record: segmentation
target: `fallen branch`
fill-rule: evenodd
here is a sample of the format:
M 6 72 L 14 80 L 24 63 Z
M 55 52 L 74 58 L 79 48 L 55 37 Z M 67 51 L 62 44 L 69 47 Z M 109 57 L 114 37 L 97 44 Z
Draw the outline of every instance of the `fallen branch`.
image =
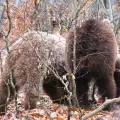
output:
M 106 107 L 109 105 L 119 102 L 120 102 L 120 97 L 112 99 L 107 99 L 102 105 L 93 111 L 87 114 L 82 116 L 81 118 L 80 116 L 80 120 L 85 120 L 91 117 L 101 111 Z

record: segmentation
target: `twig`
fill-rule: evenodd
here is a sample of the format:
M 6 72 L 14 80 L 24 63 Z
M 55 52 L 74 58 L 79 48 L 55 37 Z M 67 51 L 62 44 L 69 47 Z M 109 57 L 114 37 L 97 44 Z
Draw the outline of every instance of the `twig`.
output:
M 7 8 L 6 10 L 7 14 L 7 17 L 9 21 L 9 29 L 7 35 L 5 35 L 6 49 L 7 49 L 9 60 L 8 58 L 9 62 L 9 67 L 8 65 L 9 69 L 11 67 L 10 62 L 10 53 L 8 41 L 8 37 L 10 33 L 12 24 L 11 21 L 11 19 L 9 13 L 9 5 L 8 0 L 6 0 L 6 4 Z M 10 90 L 10 84 L 11 85 L 14 91 L 15 103 L 17 113 L 18 111 L 17 98 L 17 92 L 15 86 L 13 82 L 13 74 L 11 69 L 9 75 L 10 73 L 10 80 L 7 84 L 7 88 L 8 86 L 9 88 L 7 89 Z M 7 91 L 9 92 L 11 91 Z M 11 93 L 9 93 L 9 94 L 10 94 Z M 7 100 L 8 102 L 8 99 Z
M 11 19 L 9 13 L 9 8 L 8 4 L 9 6 L 8 0 L 6 0 L 6 6 L 7 8 L 6 9 L 7 17 L 9 21 L 9 29 L 7 35 L 5 37 L 7 38 L 9 35 L 11 30 L 12 24 Z
M 89 0 L 85 0 L 87 1 L 83 3 L 83 5 L 79 7 L 74 17 L 70 22 L 68 26 L 68 30 L 70 28 L 73 22 L 78 16 L 79 13 L 87 3 Z
M 112 99 L 107 99 L 102 105 L 93 111 L 87 114 L 82 116 L 80 120 L 85 120 L 91 117 L 101 111 L 106 107 L 109 105 L 119 102 L 120 102 L 120 97 Z

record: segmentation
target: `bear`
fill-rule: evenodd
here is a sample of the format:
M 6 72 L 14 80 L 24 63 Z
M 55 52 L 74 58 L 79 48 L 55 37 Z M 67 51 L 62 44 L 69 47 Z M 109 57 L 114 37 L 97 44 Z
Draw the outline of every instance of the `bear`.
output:
M 22 89 L 25 95 L 24 104 L 24 108 L 27 109 L 34 109 L 36 106 L 36 104 L 40 97 L 40 93 L 41 93 L 43 89 L 51 98 L 54 101 L 58 103 L 61 96 L 65 95 L 64 88 L 61 82 L 56 77 L 54 73 L 55 73 L 60 76 L 66 74 L 65 63 L 65 44 L 66 40 L 63 37 L 59 36 L 52 35 L 45 32 L 35 31 L 28 31 L 14 43 L 10 46 L 10 54 L 5 56 L 4 58 L 2 68 L 3 69 L 1 74 L 0 85 L 0 113 L 4 113 L 5 111 L 5 105 L 7 100 L 8 94 L 7 84 L 9 84 L 10 92 L 10 96 L 13 96 L 14 94 L 13 88 L 9 82 L 10 80 L 10 72 L 12 72 L 12 78 L 17 92 Z M 56 85 L 58 86 L 60 87 L 56 87 Z
M 115 65 L 117 54 L 117 44 L 116 40 L 115 35 L 112 28 L 111 28 L 109 24 L 105 23 L 108 21 L 104 21 L 93 19 L 89 19 L 82 23 L 81 27 L 76 27 L 76 36 L 74 36 L 74 30 L 72 29 L 69 31 L 66 42 L 65 57 L 65 61 L 67 69 L 71 72 L 73 72 L 73 52 L 74 38 L 76 38 L 76 44 L 75 48 L 76 52 L 75 54 L 76 58 L 75 60 L 76 66 L 76 71 L 75 75 L 76 79 L 75 78 L 76 86 L 76 92 L 78 100 L 80 105 L 87 105 L 89 104 L 88 97 L 88 84 L 93 78 L 96 82 L 97 87 L 98 85 L 98 90 L 104 99 L 106 98 L 111 99 L 116 97 L 116 84 L 114 78 Z

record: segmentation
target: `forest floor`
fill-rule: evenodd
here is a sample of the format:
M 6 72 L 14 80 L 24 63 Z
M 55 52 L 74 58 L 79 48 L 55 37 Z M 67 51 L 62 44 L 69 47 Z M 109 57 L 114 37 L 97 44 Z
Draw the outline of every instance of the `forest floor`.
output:
M 24 94 L 20 93 L 18 97 L 18 103 L 19 113 L 16 113 L 14 101 L 13 99 L 8 106 L 7 114 L 0 116 L 0 120 L 68 120 L 68 107 L 66 106 L 55 104 L 53 104 L 49 97 L 45 94 L 42 95 L 42 99 L 43 98 L 37 108 L 32 110 L 27 110 L 27 111 L 23 109 L 23 102 Z M 114 109 L 110 111 L 102 111 L 97 114 L 93 116 L 86 120 L 120 120 L 120 106 L 116 105 L 115 109 Z M 80 116 L 83 115 L 87 114 L 95 109 L 96 108 L 86 108 L 88 109 L 83 108 L 77 109 L 79 108 L 72 108 L 70 114 L 71 115 L 70 120 L 79 120 Z

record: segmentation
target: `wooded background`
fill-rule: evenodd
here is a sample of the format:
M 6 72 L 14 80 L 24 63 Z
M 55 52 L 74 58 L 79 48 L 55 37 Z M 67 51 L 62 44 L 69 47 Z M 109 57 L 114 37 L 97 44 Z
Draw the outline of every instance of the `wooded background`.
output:
M 119 41 L 119 37 L 120 21 L 120 0 L 8 0 L 9 8 L 8 10 L 11 21 L 11 23 L 9 22 L 6 9 L 7 8 L 5 0 L 1 0 L 0 3 L 0 36 L 2 36 L 2 34 L 7 34 L 9 28 L 9 24 L 11 24 L 11 29 L 9 37 L 10 42 L 11 41 L 15 41 L 22 32 L 23 34 L 26 30 L 31 29 L 43 31 L 45 31 L 49 33 L 54 33 L 57 31 L 61 33 L 61 34 L 65 34 L 70 28 L 74 26 L 74 24 L 81 25 L 81 22 L 91 18 L 100 19 L 108 19 L 113 23 L 114 29 L 116 36 L 117 41 Z

